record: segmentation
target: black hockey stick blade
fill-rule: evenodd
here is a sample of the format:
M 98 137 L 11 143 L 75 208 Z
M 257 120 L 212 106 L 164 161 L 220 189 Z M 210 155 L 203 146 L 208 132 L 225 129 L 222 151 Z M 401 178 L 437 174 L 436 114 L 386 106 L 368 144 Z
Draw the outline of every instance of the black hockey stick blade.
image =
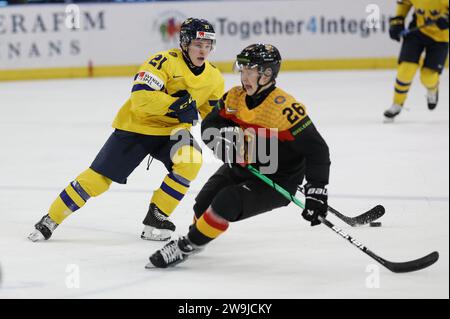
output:
M 339 235 L 348 241 L 353 245 L 358 248 L 362 251 L 385 267 L 389 270 L 395 273 L 403 273 L 412 272 L 416 271 L 421 270 L 430 266 L 437 262 L 439 258 L 439 252 L 434 252 L 421 258 L 415 260 L 404 262 L 392 262 L 385 259 L 381 257 L 369 249 L 364 245 L 344 231 L 338 227 L 334 225 L 328 220 L 319 216 L 320 221 Z
M 367 211 L 367 212 L 355 217 L 351 218 L 350 219 L 351 226 L 355 227 L 356 226 L 360 226 L 368 224 L 378 219 L 384 215 L 385 213 L 385 209 L 382 205 L 378 205 Z
M 384 215 L 385 213 L 385 208 L 381 205 L 377 205 L 368 211 L 360 215 L 353 217 L 349 217 L 342 214 L 337 211 L 333 208 L 329 206 L 328 210 L 346 223 L 351 226 L 354 227 L 365 225 L 378 219 Z
M 368 224 L 382 217 L 385 213 L 385 208 L 381 205 L 377 205 L 368 211 L 360 215 L 353 217 L 346 216 L 329 205 L 327 210 L 336 216 L 347 224 L 353 227 L 356 227 Z M 304 194 L 304 190 L 300 185 L 297 190 Z
M 385 261 L 385 267 L 395 273 L 403 273 L 412 272 L 416 271 L 421 270 L 430 266 L 437 262 L 439 258 L 439 252 L 435 251 L 421 258 L 412 261 L 404 262 L 395 262 Z

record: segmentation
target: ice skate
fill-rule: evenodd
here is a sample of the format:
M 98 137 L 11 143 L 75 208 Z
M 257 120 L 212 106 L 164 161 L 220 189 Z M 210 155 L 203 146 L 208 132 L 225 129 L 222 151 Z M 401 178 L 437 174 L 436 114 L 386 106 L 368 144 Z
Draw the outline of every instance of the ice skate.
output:
M 143 222 L 144 226 L 144 230 L 142 231 L 141 238 L 145 240 L 161 241 L 165 241 L 171 238 L 172 235 L 176 228 L 174 224 L 169 220 L 168 216 L 163 213 L 156 205 L 152 203 L 149 208 L 149 210 Z
M 439 90 L 437 89 L 433 89 L 432 91 L 430 88 L 427 92 L 427 99 L 428 109 L 430 110 L 434 110 L 436 107 L 438 103 L 439 97 Z
M 161 249 L 152 254 L 149 259 L 151 261 L 146 265 L 146 269 L 157 268 L 163 268 L 172 267 L 186 260 L 190 256 L 200 252 L 203 249 L 191 243 L 187 237 L 180 237 L 179 239 L 173 240 L 168 243 Z
M 389 123 L 393 122 L 395 117 L 399 115 L 402 110 L 402 106 L 397 104 L 393 104 L 389 109 L 384 112 L 384 121 L 385 123 Z
M 28 239 L 34 242 L 45 240 L 48 240 L 52 235 L 53 231 L 57 228 L 58 224 L 52 220 L 48 214 L 47 214 L 35 225 L 35 229 L 28 237 Z

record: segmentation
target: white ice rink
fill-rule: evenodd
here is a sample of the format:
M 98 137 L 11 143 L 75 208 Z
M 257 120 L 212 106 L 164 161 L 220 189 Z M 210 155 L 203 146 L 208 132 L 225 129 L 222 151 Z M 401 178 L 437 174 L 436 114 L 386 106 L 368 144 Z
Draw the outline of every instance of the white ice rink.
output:
M 307 105 L 311 117 L 330 146 L 332 161 L 329 204 L 347 215 L 354 216 L 378 204 L 383 204 L 387 211 L 381 228 L 347 228 L 334 217 L 329 217 L 382 257 L 394 261 L 411 260 L 438 249 L 441 257 L 437 264 L 423 271 L 406 274 L 394 274 L 383 268 L 324 226 L 310 228 L 301 217 L 299 209 L 294 205 L 231 226 L 225 234 L 214 242 L 202 253 L 175 268 L 167 270 L 144 270 L 149 254 L 161 247 L 161 243 L 147 242 L 140 239 L 141 226 L 152 191 L 159 187 L 165 172 L 162 165 L 154 161 L 148 172 L 144 162 L 131 176 L 127 185 L 113 185 L 108 193 L 91 201 L 59 227 L 49 242 L 31 243 L 26 238 L 36 221 L 42 217 L 54 199 L 68 183 L 89 165 L 113 129 L 110 125 L 117 111 L 129 95 L 132 78 L 122 78 L 0 83 L 0 262 L 3 280 L 0 286 L 0 298 L 335 298 L 449 298 L 449 76 L 447 71 L 442 78 L 441 102 L 434 112 L 427 111 L 424 91 L 417 76 L 407 103 L 408 111 L 403 111 L 396 124 L 382 124 L 382 113 L 391 103 L 395 70 L 385 71 L 282 73 L 278 85 Z M 206 162 L 190 193 L 173 215 L 178 234 L 185 234 L 192 217 L 192 206 L 195 195 L 220 163 L 212 161 L 210 151 L 205 151 Z M 226 75 L 227 88 L 240 83 L 235 75 Z

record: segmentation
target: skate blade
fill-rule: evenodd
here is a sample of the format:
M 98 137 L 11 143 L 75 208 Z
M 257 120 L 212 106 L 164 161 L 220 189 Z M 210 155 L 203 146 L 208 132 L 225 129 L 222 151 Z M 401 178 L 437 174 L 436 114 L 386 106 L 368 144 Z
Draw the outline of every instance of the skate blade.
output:
M 33 242 L 36 242 L 45 240 L 45 238 L 38 230 L 34 230 L 28 237 L 28 239 Z
M 147 226 L 145 230 L 141 233 L 141 239 L 151 241 L 165 241 L 170 240 L 173 232 L 170 230 L 158 229 Z
M 394 118 L 392 118 L 384 117 L 383 122 L 384 124 L 388 124 L 396 122 L 394 120 Z
M 185 261 L 188 257 L 189 256 L 185 256 L 184 258 L 177 261 L 171 264 L 166 266 L 167 267 L 158 267 L 154 265 L 150 262 L 145 266 L 145 269 L 168 269 L 173 268 L 177 265 Z
M 157 269 L 157 267 L 155 267 L 150 261 L 145 267 L 145 269 Z
M 141 239 L 149 241 L 167 241 L 172 238 L 171 237 L 169 234 L 169 236 L 165 235 L 166 236 L 160 235 L 156 235 L 148 236 L 141 235 Z
M 148 241 L 153 241 L 162 242 L 167 241 L 171 239 L 171 237 L 166 238 L 154 237 L 148 238 L 150 237 L 145 237 L 141 236 L 141 239 Z

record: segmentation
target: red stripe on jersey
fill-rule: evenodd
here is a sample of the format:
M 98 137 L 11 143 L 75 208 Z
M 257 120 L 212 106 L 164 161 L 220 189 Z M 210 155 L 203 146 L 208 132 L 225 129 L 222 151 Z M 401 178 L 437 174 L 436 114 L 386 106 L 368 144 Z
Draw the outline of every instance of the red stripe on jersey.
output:
M 293 141 L 294 137 L 289 130 L 281 131 L 275 131 L 271 130 L 271 129 L 248 123 L 237 118 L 236 116 L 226 113 L 225 109 L 221 109 L 219 113 L 221 117 L 232 121 L 239 125 L 243 129 L 247 129 L 249 128 L 254 129 L 258 136 L 265 138 L 277 137 L 281 141 Z
M 203 217 L 206 223 L 210 226 L 214 228 L 222 231 L 226 231 L 229 226 L 229 222 L 215 215 L 211 208 L 207 208 L 209 209 L 203 214 Z

